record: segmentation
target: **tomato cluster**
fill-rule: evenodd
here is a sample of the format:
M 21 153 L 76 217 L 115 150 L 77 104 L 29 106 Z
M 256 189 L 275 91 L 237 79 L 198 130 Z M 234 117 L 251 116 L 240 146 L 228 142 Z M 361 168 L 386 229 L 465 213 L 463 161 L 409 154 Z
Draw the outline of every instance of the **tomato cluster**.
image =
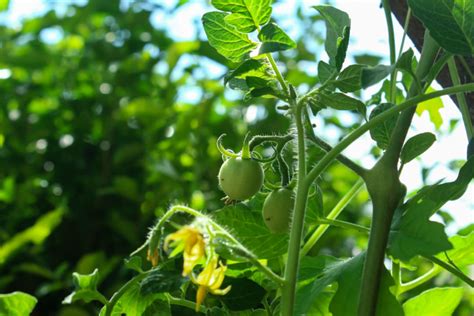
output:
M 287 167 L 281 156 L 277 156 L 283 147 L 281 146 L 275 151 L 275 155 L 266 161 L 263 161 L 252 157 L 249 144 L 248 134 L 244 140 L 242 151 L 238 153 L 233 152 L 224 148 L 221 142 L 223 135 L 221 135 L 217 142 L 217 146 L 220 152 L 227 158 L 221 166 L 218 176 L 219 186 L 226 195 L 226 203 L 238 201 L 243 201 L 249 199 L 259 192 L 263 185 L 264 181 L 264 172 L 261 162 L 269 162 L 277 158 L 277 160 L 282 178 L 282 188 L 276 189 L 269 193 L 264 202 L 262 210 L 262 214 L 265 224 L 272 233 L 284 233 L 288 231 L 291 212 L 294 205 L 293 192 L 288 186 L 288 178 L 283 175 L 287 172 L 287 168 L 280 167 Z

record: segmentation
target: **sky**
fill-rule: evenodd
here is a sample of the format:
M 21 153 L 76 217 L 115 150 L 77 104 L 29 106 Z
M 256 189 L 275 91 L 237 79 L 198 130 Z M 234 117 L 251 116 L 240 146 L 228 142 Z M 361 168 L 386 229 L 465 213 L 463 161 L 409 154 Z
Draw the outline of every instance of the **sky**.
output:
M 422 184 L 421 167 L 434 168 L 428 179 L 428 183 L 434 183 L 441 179 L 452 182 L 456 177 L 456 173 L 450 170 L 449 163 L 454 160 L 464 160 L 466 155 L 467 139 L 462 123 L 458 124 L 452 133 L 448 135 L 449 123 L 452 119 L 462 121 L 460 113 L 454 104 L 448 97 L 443 97 L 444 106 L 440 111 L 444 122 L 440 130 L 436 130 L 430 121 L 427 112 L 420 117 L 415 115 L 409 137 L 422 132 L 431 132 L 436 135 L 437 141 L 429 150 L 422 155 L 422 160 L 415 160 L 405 166 L 401 178 L 402 182 L 406 184 L 409 192 L 418 189 Z M 388 63 L 389 46 L 387 40 L 387 30 L 383 11 L 379 6 L 380 0 L 338 0 L 333 2 L 336 7 L 348 13 L 351 18 L 351 37 L 350 54 L 371 53 L 385 56 L 384 62 Z M 161 11 L 152 15 L 151 22 L 154 27 L 168 29 L 170 36 L 177 40 L 192 40 L 196 31 L 197 22 L 204 13 L 212 9 L 202 0 L 190 0 L 188 4 L 177 10 L 172 16 L 166 15 Z M 53 2 L 58 10 L 63 10 L 64 4 L 72 2 L 82 4 L 86 0 L 10 0 L 10 8 L 6 13 L 0 14 L 0 22 L 19 27 L 23 18 L 39 15 Z M 298 4 L 310 11 L 315 10 L 310 7 L 322 3 L 317 0 L 283 0 L 274 5 L 273 13 L 282 28 L 290 35 L 296 35 L 305 30 L 300 30 L 294 22 L 296 9 Z M 459 227 L 463 227 L 470 223 L 474 222 L 473 212 L 474 208 L 474 184 L 471 184 L 462 199 L 447 203 L 441 210 L 447 210 L 455 219 L 455 223 L 447 228 L 448 234 L 453 235 Z M 373 142 L 367 133 L 348 148 L 344 154 L 366 166 L 373 165 L 374 159 L 368 154 Z M 316 122 L 324 132 L 323 138 L 334 145 L 340 135 L 340 131 L 331 126 L 324 127 L 321 119 Z M 403 30 L 393 17 L 395 29 L 395 41 L 398 49 L 403 35 Z M 250 106 L 245 117 L 249 122 L 258 118 L 257 107 Z M 174 0 L 155 0 L 155 3 L 171 8 L 178 1 Z M 353 122 L 353 116 L 342 114 L 341 121 L 349 123 Z M 210 63 L 214 73 L 222 73 L 226 70 Z M 53 31 L 44 35 L 53 42 L 58 35 Z M 316 64 L 309 66 L 309 71 L 316 73 Z M 378 87 L 374 87 L 365 94 L 369 97 Z M 184 95 L 193 98 L 193 91 L 188 90 Z M 411 43 L 408 39 L 405 44 L 405 49 L 410 47 Z M 435 83 L 434 89 L 441 89 Z M 125 5 L 132 0 L 124 0 Z M 435 215 L 432 220 L 440 220 Z M 321 59 L 327 58 L 322 54 Z

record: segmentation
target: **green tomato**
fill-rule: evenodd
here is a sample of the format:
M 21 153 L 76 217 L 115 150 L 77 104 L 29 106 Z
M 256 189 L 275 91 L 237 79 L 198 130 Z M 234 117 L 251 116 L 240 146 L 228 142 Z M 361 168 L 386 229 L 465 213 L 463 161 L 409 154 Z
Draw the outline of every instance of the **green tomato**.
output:
M 272 233 L 282 233 L 287 232 L 289 227 L 290 217 L 294 204 L 293 192 L 286 188 L 282 188 L 271 192 L 267 197 L 264 202 L 262 212 L 263 218 L 266 225 Z
M 257 193 L 263 185 L 264 173 L 260 163 L 252 159 L 230 158 L 223 163 L 218 174 L 219 185 L 226 195 L 231 199 L 240 201 L 248 199 Z

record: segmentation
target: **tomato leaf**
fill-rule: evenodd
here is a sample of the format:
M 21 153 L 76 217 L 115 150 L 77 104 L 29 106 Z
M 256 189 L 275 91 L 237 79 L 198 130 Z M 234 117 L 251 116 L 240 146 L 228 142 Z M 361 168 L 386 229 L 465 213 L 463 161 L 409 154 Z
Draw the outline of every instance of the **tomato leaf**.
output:
M 440 223 L 429 221 L 431 216 L 448 201 L 458 199 L 466 190 L 474 175 L 474 159 L 470 159 L 461 169 L 456 180 L 448 183 L 438 184 L 423 188 L 411 199 L 402 206 L 401 210 L 402 216 L 394 221 L 390 237 L 388 251 L 393 257 L 403 261 L 407 261 L 417 255 L 434 255 L 438 253 L 453 248 L 444 230 L 444 225 Z
M 180 272 L 172 271 L 167 271 L 160 269 L 155 269 L 140 282 L 140 294 L 145 295 L 156 293 L 172 292 L 177 290 L 188 280 L 182 276 Z
M 456 266 L 460 268 L 468 266 L 474 264 L 474 253 L 472 250 L 474 243 L 474 231 L 473 231 L 467 236 L 456 235 L 449 238 L 449 242 L 452 244 L 453 248 L 449 250 L 445 253 L 443 252 L 436 255 L 437 258 L 448 263 L 449 263 L 449 260 L 455 262 Z
M 408 73 L 412 75 L 414 75 L 412 64 L 412 62 L 414 54 L 413 50 L 411 48 L 403 53 L 402 54 L 397 61 L 396 66 L 396 68 L 407 72 Z
M 361 80 L 362 84 L 362 86 L 364 89 L 375 84 L 379 82 L 385 78 L 390 74 L 393 69 L 393 66 L 379 65 L 372 67 L 367 67 L 362 70 Z
M 329 306 L 332 315 L 337 316 L 356 315 L 360 290 L 360 285 L 365 253 L 363 253 L 347 260 L 327 261 L 328 265 L 320 272 L 321 268 L 320 265 L 315 265 L 315 274 L 320 275 L 313 282 L 306 282 L 297 291 L 297 295 L 295 307 L 295 315 L 302 315 L 307 313 L 315 299 L 317 299 L 326 287 L 335 282 L 339 283 L 338 284 L 337 290 Z M 401 306 L 388 288 L 394 284 L 388 271 L 384 268 L 382 274 L 382 280 L 379 291 L 376 315 L 381 316 L 396 316 L 403 315 Z
M 254 281 L 248 279 L 242 278 L 236 278 L 226 277 L 222 285 L 222 289 L 230 285 L 232 286 L 230 292 L 224 296 L 221 296 L 220 298 L 230 310 L 237 311 L 242 311 L 248 309 L 256 308 L 260 306 L 262 300 L 266 294 L 266 290 Z
M 430 32 L 431 36 L 436 40 L 441 47 L 454 54 L 459 54 L 469 56 L 474 55 L 474 2 L 466 0 L 409 0 L 408 3 L 415 16 L 422 21 L 425 26 Z
M 270 19 L 272 11 L 271 0 L 212 0 L 212 5 L 217 9 L 228 12 L 233 12 L 226 19 L 240 31 L 243 32 L 252 32 L 259 26 L 266 24 Z
M 436 136 L 431 133 L 427 132 L 425 133 L 421 133 L 412 137 L 412 138 L 408 139 L 402 149 L 400 157 L 402 163 L 405 164 L 409 162 L 417 157 L 429 149 L 436 140 Z
M 399 114 L 398 113 L 393 115 L 393 116 L 370 129 L 370 135 L 373 140 L 377 142 L 377 146 L 382 149 L 386 149 L 389 143 L 392 131 L 395 127 L 396 122 L 398 118 Z M 394 106 L 393 104 L 389 103 L 383 103 L 376 106 L 372 111 L 369 116 L 369 120 L 373 118 Z
M 241 64 L 234 70 L 230 72 L 226 75 L 224 79 L 224 83 L 229 85 L 230 88 L 235 89 L 246 91 L 250 90 L 250 87 L 247 85 L 246 78 L 251 76 L 256 77 L 270 81 L 275 81 L 274 75 L 268 62 L 266 59 L 248 59 Z
M 337 69 L 333 66 L 332 66 L 327 63 L 323 61 L 319 61 L 318 66 L 318 76 L 321 84 L 324 84 L 330 79 L 334 72 L 337 72 Z
M 345 59 L 350 37 L 350 26 L 345 26 L 343 30 L 343 34 L 341 38 L 340 36 L 337 41 L 337 52 L 335 58 L 335 64 L 337 71 L 341 70 L 343 64 Z
M 312 7 L 319 12 L 324 19 L 326 24 L 326 33 L 325 48 L 327 53 L 330 58 L 330 64 L 339 69 L 342 65 L 347 47 L 347 43 L 349 35 L 349 30 L 351 22 L 347 13 L 328 5 L 320 5 Z M 337 55 L 337 61 L 335 60 Z
M 142 267 L 142 257 L 138 256 L 133 256 L 128 259 L 125 259 L 125 265 L 127 268 L 138 272 L 141 273 L 143 272 Z
M 243 204 L 236 204 L 238 205 L 226 207 L 214 213 L 214 219 L 220 224 L 228 228 L 235 238 L 260 259 L 266 258 L 267 259 L 273 258 L 286 253 L 287 249 L 288 234 L 272 234 L 265 225 L 260 211 L 253 211 Z
M 250 51 L 256 48 L 257 44 L 251 41 L 246 34 L 242 33 L 233 26 L 225 21 L 226 13 L 220 12 L 209 12 L 203 15 L 202 22 L 210 45 L 216 49 L 221 55 L 234 62 L 238 62 L 248 58 Z
M 317 96 L 316 99 L 318 106 L 323 108 L 327 106 L 339 110 L 356 110 L 361 107 L 365 107 L 365 104 L 359 100 L 348 96 L 342 93 L 336 93 L 328 94 L 322 93 Z
M 262 28 L 258 35 L 258 37 L 262 43 L 259 50 L 259 54 L 262 54 L 290 49 L 296 47 L 296 43 L 280 28 L 274 23 L 269 23 Z
M 437 316 L 452 315 L 454 311 L 461 301 L 463 294 L 463 288 L 445 287 L 443 288 L 434 288 L 423 292 L 417 296 L 406 301 L 403 305 L 405 316 Z
M 352 65 L 344 69 L 339 75 L 334 83 L 335 86 L 343 92 L 352 92 L 360 90 L 362 87 L 361 79 L 363 68 L 364 70 L 365 66 L 355 64 L 357 65 Z
M 37 299 L 33 296 L 26 293 L 20 292 L 13 292 L 6 294 L 0 294 L 0 315 L 19 316 L 30 315 L 34 308 L 37 303 Z
M 149 316 L 153 315 L 160 316 L 166 316 L 171 315 L 170 306 L 167 298 L 162 293 L 153 293 L 144 295 L 140 290 L 140 286 L 137 281 L 131 285 L 119 299 L 115 305 L 111 313 L 112 316 L 118 316 L 122 315 L 133 316 Z M 107 308 L 105 305 L 101 310 L 99 316 L 104 316 Z

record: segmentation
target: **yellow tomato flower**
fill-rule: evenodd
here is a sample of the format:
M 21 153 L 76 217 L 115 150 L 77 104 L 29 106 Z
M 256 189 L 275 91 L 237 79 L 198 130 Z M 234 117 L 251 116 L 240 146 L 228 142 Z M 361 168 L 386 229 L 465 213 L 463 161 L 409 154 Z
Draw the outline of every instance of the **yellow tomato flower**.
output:
M 185 226 L 176 232 L 167 236 L 165 240 L 164 245 L 166 251 L 170 242 L 173 241 L 174 250 L 170 256 L 173 257 L 178 253 L 182 251 L 184 260 L 183 267 L 183 271 L 182 275 L 187 276 L 191 273 L 193 268 L 205 255 L 205 247 L 204 238 L 202 234 L 196 229 L 189 226 Z
M 196 295 L 196 311 L 199 311 L 200 307 L 206 296 L 208 292 L 215 295 L 223 295 L 227 294 L 230 290 L 232 286 L 229 286 L 224 289 L 219 289 L 223 282 L 225 274 L 227 267 L 220 262 L 218 267 L 218 257 L 213 257 L 205 268 L 201 272 L 195 279 L 192 274 L 191 277 L 192 282 L 199 286 Z

